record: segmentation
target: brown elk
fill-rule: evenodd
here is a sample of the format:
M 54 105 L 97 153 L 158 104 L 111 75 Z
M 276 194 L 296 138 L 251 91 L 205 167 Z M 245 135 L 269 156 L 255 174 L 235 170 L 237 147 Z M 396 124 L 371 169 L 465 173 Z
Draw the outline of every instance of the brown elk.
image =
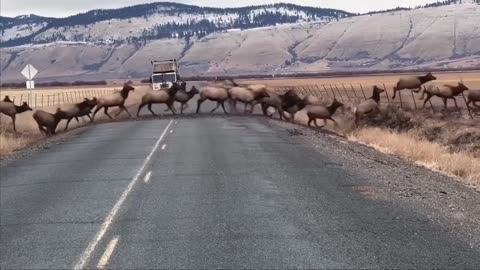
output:
M 393 89 L 394 93 L 392 99 L 395 99 L 396 95 L 397 92 L 406 89 L 410 89 L 418 93 L 421 89 L 423 84 L 438 79 L 430 72 L 423 76 L 408 76 L 400 78 L 396 85 Z
M 311 126 L 312 121 L 317 127 L 321 127 L 325 125 L 326 125 L 326 120 L 330 120 L 334 122 L 335 126 L 338 123 L 332 118 L 333 114 L 337 111 L 337 109 L 343 106 L 344 105 L 335 98 L 330 106 L 318 105 L 307 105 L 306 108 L 306 112 L 309 120 L 308 121 L 308 126 Z M 320 126 L 318 125 L 317 120 L 318 119 L 322 119 L 324 123 L 324 125 Z
M 371 97 L 368 99 L 357 105 L 354 109 L 355 123 L 357 123 L 361 116 L 368 115 L 378 112 L 379 109 L 380 95 L 383 92 L 385 92 L 385 90 L 380 88 L 375 85 L 373 88 L 373 92 Z
M 137 113 L 138 118 L 141 110 L 145 105 L 148 105 L 148 109 L 155 117 L 156 115 L 152 109 L 152 104 L 166 104 L 169 110 L 174 114 L 176 113 L 174 107 L 173 109 L 173 104 L 175 100 L 175 96 L 177 92 L 181 87 L 178 83 L 174 83 L 169 89 L 163 90 L 150 91 L 143 95 L 141 103 L 138 108 Z
M 62 119 L 66 117 L 67 113 L 63 111 L 59 108 L 57 108 L 57 111 L 53 114 L 40 110 L 35 111 L 33 115 L 34 120 L 37 122 L 39 130 L 47 135 L 50 135 L 55 134 L 55 131 L 58 124 Z
M 92 119 L 90 116 L 91 110 L 95 107 L 97 103 L 97 99 L 95 97 L 91 100 L 86 98 L 82 102 L 74 104 L 71 106 L 62 110 L 64 113 L 62 116 L 62 120 L 67 120 L 67 122 L 64 130 L 67 130 L 70 122 L 74 117 L 76 120 L 78 124 L 79 122 L 78 116 L 79 117 L 87 116 L 90 120 Z
M 16 133 L 16 116 L 17 114 L 32 110 L 32 108 L 25 102 L 20 106 L 15 105 L 13 102 L 0 101 L 0 115 L 3 114 L 7 115 L 11 117 L 13 126 L 13 129 Z
M 217 106 L 212 110 L 211 111 L 212 113 L 216 111 L 221 104 L 223 110 L 225 114 L 229 114 L 228 113 L 225 108 L 224 103 L 225 101 L 229 99 L 229 95 L 228 90 L 222 87 L 218 87 L 206 86 L 200 88 L 200 97 L 197 102 L 197 107 L 196 111 L 197 115 L 199 113 L 201 108 L 201 104 L 206 100 L 216 101 L 217 102 Z
M 425 104 L 434 96 L 440 97 L 443 101 L 445 110 L 447 107 L 447 99 L 453 99 L 456 107 L 458 108 L 457 102 L 455 98 L 457 96 L 465 91 L 469 90 L 467 86 L 461 82 L 459 82 L 457 86 L 449 85 L 443 85 L 439 86 L 433 85 L 429 85 L 428 87 L 423 89 L 422 94 L 421 100 L 424 99 L 424 96 L 427 95 L 427 97 L 424 102 L 423 107 L 425 107 Z
M 98 98 L 97 101 L 96 108 L 91 119 L 92 123 L 95 116 L 100 109 L 104 108 L 104 112 L 110 119 L 114 119 L 108 114 L 108 108 L 113 107 L 119 107 L 120 109 L 116 115 L 118 116 L 124 110 L 131 118 L 131 114 L 128 111 L 124 104 L 129 95 L 130 91 L 134 91 L 135 88 L 131 86 L 127 83 L 125 83 L 121 91 L 111 94 L 107 96 Z
M 467 97 L 468 100 L 466 105 L 470 107 L 470 104 L 472 104 L 478 108 L 480 108 L 480 90 L 469 90 Z M 476 103 L 479 102 L 479 104 Z

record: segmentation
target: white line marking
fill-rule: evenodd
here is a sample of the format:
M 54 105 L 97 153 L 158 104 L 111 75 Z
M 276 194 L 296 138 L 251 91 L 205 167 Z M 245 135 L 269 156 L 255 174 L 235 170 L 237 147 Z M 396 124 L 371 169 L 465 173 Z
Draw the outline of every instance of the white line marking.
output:
M 117 236 L 109 242 L 105 251 L 101 257 L 97 265 L 97 268 L 102 269 L 107 265 L 110 258 L 116 246 L 119 239 L 119 237 Z
M 118 211 L 126 199 L 128 195 L 144 170 L 153 155 L 156 151 L 162 140 L 173 122 L 173 120 L 171 120 L 159 138 L 149 154 L 144 161 L 141 167 L 137 173 L 133 178 L 119 199 L 115 204 L 103 223 L 100 228 L 100 229 L 90 243 L 81 256 L 78 262 L 75 264 L 74 269 L 83 269 L 98 244 L 102 239 L 109 227 L 112 223 Z
M 166 144 L 163 144 L 161 148 L 161 150 L 164 150 L 166 148 Z
M 144 180 L 144 182 L 147 183 L 150 181 L 151 175 L 152 172 L 150 171 L 145 175 Z

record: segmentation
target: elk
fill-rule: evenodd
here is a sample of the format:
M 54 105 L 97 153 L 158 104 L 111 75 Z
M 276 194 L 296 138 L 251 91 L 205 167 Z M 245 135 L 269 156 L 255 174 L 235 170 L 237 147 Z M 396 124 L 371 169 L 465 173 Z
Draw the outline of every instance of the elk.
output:
M 176 93 L 183 87 L 176 83 L 174 83 L 170 88 L 165 90 L 151 91 L 143 95 L 141 103 L 138 108 L 137 113 L 138 118 L 141 110 L 145 105 L 148 105 L 148 110 L 153 114 L 151 115 L 157 116 L 152 109 L 152 104 L 166 104 L 169 110 L 175 115 L 175 109 L 173 108 L 173 104 L 175 100 Z
M 406 89 L 410 89 L 417 93 L 421 90 L 423 84 L 438 79 L 430 72 L 423 76 L 409 76 L 401 78 L 400 79 L 397 83 L 397 84 L 393 89 L 394 93 L 392 99 L 395 99 L 396 95 L 396 92 Z
M 246 88 L 240 87 L 233 87 L 228 90 L 232 106 L 236 112 L 236 105 L 237 101 L 244 103 L 244 112 L 247 113 L 247 106 L 249 105 L 251 106 L 250 113 L 252 113 L 254 108 L 255 103 L 263 98 L 269 97 L 269 95 L 265 89 L 264 89 L 253 91 Z
M 373 88 L 373 92 L 371 97 L 357 105 L 354 109 L 355 123 L 357 123 L 361 116 L 366 115 L 370 115 L 379 111 L 380 94 L 386 90 L 380 88 L 375 85 Z
M 322 127 L 326 125 L 326 121 L 329 120 L 333 121 L 336 126 L 337 122 L 332 118 L 333 114 L 337 111 L 337 109 L 345 105 L 338 101 L 335 98 L 330 106 L 318 105 L 307 105 L 306 108 L 307 115 L 309 120 L 308 119 L 308 124 L 311 128 L 311 123 L 314 122 L 315 126 L 320 127 Z M 324 123 L 322 126 L 318 126 L 317 119 L 322 119 Z
M 33 115 L 34 120 L 35 120 L 38 125 L 39 130 L 47 135 L 51 135 L 56 133 L 55 132 L 56 128 L 59 122 L 67 116 L 67 113 L 63 111 L 59 108 L 58 107 L 56 111 L 54 114 L 50 113 L 40 110 L 35 111 Z
M 13 129 L 16 133 L 16 115 L 27 111 L 31 111 L 33 109 L 25 102 L 20 106 L 15 105 L 13 102 L 0 101 L 0 114 L 4 114 L 10 116 L 12 120 L 13 128 Z
M 89 114 L 90 114 L 92 109 L 96 106 L 97 102 L 97 100 L 95 97 L 91 100 L 90 100 L 86 98 L 81 102 L 62 110 L 64 113 L 62 116 L 62 120 L 67 120 L 67 122 L 64 130 L 67 130 L 70 122 L 74 117 L 76 120 L 78 124 L 79 122 L 78 117 L 80 117 L 87 116 L 90 120 L 92 119 Z
M 430 97 L 436 96 L 442 98 L 444 105 L 445 109 L 447 109 L 447 99 L 453 99 L 455 104 L 455 107 L 458 108 L 458 106 L 455 97 L 456 96 L 464 92 L 465 91 L 469 90 L 467 86 L 462 83 L 464 82 L 459 82 L 458 85 L 454 86 L 450 85 L 444 85 L 438 86 L 434 85 L 430 85 L 426 88 L 424 88 L 422 92 L 422 96 L 420 100 L 424 99 L 426 93 L 427 97 L 424 102 L 423 107 L 425 107 L 425 104 L 432 98 Z
M 200 111 L 201 105 L 205 100 L 217 101 L 217 106 L 212 110 L 211 111 L 212 113 L 216 111 L 221 104 L 223 110 L 225 114 L 229 114 L 228 113 L 225 108 L 224 103 L 229 97 L 229 94 L 226 88 L 220 87 L 205 86 L 200 89 L 200 97 L 197 102 L 197 109 L 196 111 L 197 115 Z
M 91 119 L 92 123 L 95 116 L 100 109 L 104 108 L 104 112 L 110 119 L 114 119 L 108 114 L 108 108 L 113 107 L 119 107 L 120 109 L 116 116 L 118 116 L 124 110 L 131 118 L 131 115 L 126 108 L 124 104 L 129 95 L 130 91 L 134 91 L 135 88 L 131 86 L 127 83 L 125 83 L 121 91 L 111 94 L 105 97 L 101 97 L 97 99 L 96 108 Z
M 294 115 L 299 111 L 303 109 L 307 104 L 305 100 L 300 98 L 296 93 L 295 90 L 290 89 L 285 93 L 281 95 L 271 94 L 270 98 L 264 98 L 260 101 L 264 115 L 271 117 L 273 115 L 268 115 L 267 110 L 271 107 L 275 108 L 279 114 L 280 119 L 288 120 L 284 112 L 289 112 L 291 115 L 291 121 L 295 120 L 294 119 Z
M 194 86 L 192 86 L 190 90 L 191 91 L 186 92 L 184 88 L 178 90 L 175 95 L 175 101 L 181 103 L 181 109 L 180 107 L 181 112 L 179 113 L 183 114 L 183 110 L 189 107 L 188 105 L 188 101 L 190 101 L 195 95 L 199 93 L 199 90 Z M 168 111 L 169 110 L 168 108 L 164 111 Z
M 13 103 L 13 102 L 9 97 L 8 95 L 4 97 L 3 101 L 6 102 Z
M 468 101 L 467 102 L 467 106 L 470 107 L 471 102 L 475 107 L 480 108 L 480 90 L 469 90 L 467 97 Z M 476 103 L 479 102 L 479 104 Z

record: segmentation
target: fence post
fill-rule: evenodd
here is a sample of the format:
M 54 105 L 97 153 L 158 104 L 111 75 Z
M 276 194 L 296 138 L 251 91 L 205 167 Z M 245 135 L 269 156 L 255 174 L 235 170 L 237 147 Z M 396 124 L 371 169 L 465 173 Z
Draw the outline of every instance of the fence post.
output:
M 468 111 L 471 118 L 472 120 L 473 118 L 473 116 L 470 109 L 469 104 L 468 106 L 467 101 L 465 97 L 463 92 L 461 93 L 466 106 Z
M 322 86 L 324 89 L 328 97 L 330 97 L 330 96 L 325 86 L 325 85 L 322 84 Z
M 342 84 L 343 89 L 347 96 L 350 102 L 351 102 L 351 99 L 343 83 Z
M 367 100 L 367 98 L 364 91 L 362 84 L 359 84 L 363 95 L 365 100 Z
M 355 98 L 358 99 L 358 94 L 357 96 L 356 91 L 354 87 L 353 88 L 353 84 L 350 84 L 351 88 L 351 90 L 354 94 Z
M 37 94 L 35 94 L 35 107 L 38 107 L 38 103 Z
M 411 92 L 411 93 L 414 104 L 415 109 L 417 110 L 417 106 L 413 92 L 412 88 L 411 90 L 410 88 Z
M 43 108 L 44 104 L 44 96 L 45 95 L 41 94 L 41 105 Z
M 22 104 L 23 98 L 23 94 L 21 94 L 20 100 L 20 104 Z M 28 97 L 28 96 L 27 95 L 27 97 Z M 30 103 L 30 102 L 29 101 L 29 103 Z
M 385 94 L 387 98 L 388 103 L 390 103 L 390 101 L 387 89 L 385 83 L 383 83 L 384 88 L 385 92 Z

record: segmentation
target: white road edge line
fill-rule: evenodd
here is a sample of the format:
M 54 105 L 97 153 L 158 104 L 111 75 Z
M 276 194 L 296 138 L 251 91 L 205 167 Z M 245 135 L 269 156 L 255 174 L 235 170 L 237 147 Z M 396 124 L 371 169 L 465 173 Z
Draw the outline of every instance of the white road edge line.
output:
M 166 144 L 163 144 L 161 148 L 161 150 L 164 150 L 166 148 Z
M 147 183 L 150 181 L 151 175 L 152 172 L 150 171 L 145 175 L 144 180 L 144 182 Z
M 112 254 L 116 246 L 119 239 L 119 236 L 117 236 L 111 240 L 107 246 L 106 250 L 105 251 L 101 257 L 97 265 L 97 268 L 102 269 L 104 269 L 106 265 L 107 265 Z
M 173 122 L 173 118 L 164 130 L 152 149 L 149 155 L 147 156 L 138 172 L 132 179 L 128 186 L 119 199 L 115 204 L 103 223 L 100 228 L 100 229 L 84 251 L 78 261 L 75 265 L 73 269 L 83 269 L 90 258 L 90 257 L 98 244 L 102 239 L 106 232 L 110 226 L 118 211 L 124 202 L 134 186 L 142 174 L 145 168 L 149 162 L 151 158 L 156 151 L 168 130 Z

